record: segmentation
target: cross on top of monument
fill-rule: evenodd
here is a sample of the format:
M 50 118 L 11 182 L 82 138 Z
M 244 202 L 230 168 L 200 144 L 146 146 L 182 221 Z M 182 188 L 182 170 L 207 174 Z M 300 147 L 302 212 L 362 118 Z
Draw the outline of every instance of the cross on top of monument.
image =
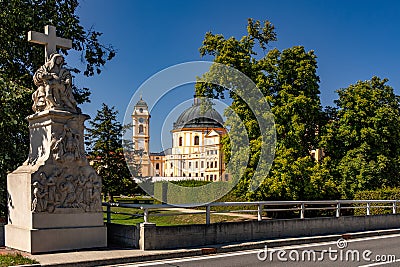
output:
M 39 44 L 45 45 L 45 61 L 47 61 L 52 53 L 56 53 L 57 52 L 56 48 L 59 47 L 59 48 L 68 49 L 72 48 L 72 40 L 59 37 L 56 36 L 56 27 L 50 25 L 46 25 L 45 28 L 45 33 L 41 33 L 33 31 L 29 31 L 28 34 L 28 41 L 31 42 Z

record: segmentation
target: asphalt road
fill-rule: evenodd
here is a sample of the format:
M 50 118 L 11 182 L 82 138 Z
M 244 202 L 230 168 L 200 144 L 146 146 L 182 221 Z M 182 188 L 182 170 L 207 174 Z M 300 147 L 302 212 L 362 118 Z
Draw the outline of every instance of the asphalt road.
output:
M 346 240 L 340 240 L 336 242 L 317 243 L 291 246 L 251 250 L 228 253 L 222 253 L 195 257 L 146 262 L 118 265 L 114 266 L 135 267 L 143 267 L 147 266 L 158 267 L 193 267 L 214 266 L 218 267 L 265 266 L 356 266 L 383 266 L 387 267 L 400 266 L 400 234 L 392 235 Z

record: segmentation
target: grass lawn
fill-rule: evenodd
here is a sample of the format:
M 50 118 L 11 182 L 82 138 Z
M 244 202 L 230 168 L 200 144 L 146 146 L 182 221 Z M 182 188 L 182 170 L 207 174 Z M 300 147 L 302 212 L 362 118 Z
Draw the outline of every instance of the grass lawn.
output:
M 0 255 L 0 267 L 4 267 L 16 265 L 31 264 L 39 263 L 37 261 L 23 257 L 22 255 L 17 253 L 18 254 L 8 254 Z
M 201 214 L 189 214 L 177 215 L 178 212 L 173 210 L 150 210 L 149 222 L 155 223 L 159 226 L 183 225 L 192 224 L 204 224 L 206 217 L 205 213 Z M 135 225 L 144 222 L 143 217 L 125 214 L 123 213 L 138 214 L 143 214 L 143 210 L 138 209 L 128 208 L 112 207 L 110 211 L 120 213 L 118 214 L 111 214 L 111 221 L 112 223 L 128 225 Z M 223 222 L 227 222 L 242 221 L 246 220 L 245 218 L 228 216 L 226 215 L 221 215 L 211 215 L 211 223 Z M 106 213 L 104 213 L 104 220 L 106 220 Z M 161 215 L 171 214 L 171 216 L 163 216 Z M 102 210 L 107 210 L 104 206 Z
M 191 224 L 204 224 L 206 220 L 206 216 L 205 213 L 199 214 L 183 214 L 178 215 L 179 211 L 175 210 L 150 210 L 149 222 L 155 223 L 159 226 L 184 225 Z M 111 214 L 111 222 L 116 224 L 133 225 L 144 222 L 143 217 L 128 214 L 143 214 L 143 210 L 139 209 L 131 208 L 111 207 L 111 211 L 118 214 Z M 133 203 L 137 204 L 138 202 L 145 201 L 149 204 L 151 203 L 158 204 L 160 202 L 150 197 L 114 197 L 114 200 L 121 203 Z M 250 219 L 237 216 L 231 216 L 220 214 L 211 214 L 211 223 L 243 221 Z M 257 209 L 257 206 L 237 206 L 235 207 L 212 207 L 211 211 L 219 212 L 227 209 L 232 210 L 240 210 Z M 219 201 L 242 201 L 244 200 L 231 196 L 227 196 Z M 193 209 L 201 211 L 201 210 L 205 211 L 205 207 L 198 207 Z M 171 214 L 171 216 L 156 216 L 159 215 L 163 215 L 165 214 Z M 106 213 L 104 213 L 104 219 L 106 222 Z M 103 207 L 103 211 L 106 211 L 106 207 Z M 254 216 L 257 213 L 253 213 Z

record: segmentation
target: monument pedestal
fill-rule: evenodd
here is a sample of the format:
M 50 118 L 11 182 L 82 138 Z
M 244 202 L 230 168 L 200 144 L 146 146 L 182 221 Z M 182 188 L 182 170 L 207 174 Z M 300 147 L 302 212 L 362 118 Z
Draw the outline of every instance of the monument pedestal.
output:
M 29 157 L 26 162 L 7 177 L 7 181 L 9 216 L 8 223 L 5 227 L 5 246 L 32 253 L 37 253 L 107 246 L 107 231 L 103 221 L 101 202 L 101 179 L 87 162 L 84 152 L 83 137 L 84 121 L 90 117 L 86 115 L 76 114 L 60 110 L 46 110 L 28 117 L 30 130 L 31 144 Z
M 32 254 L 81 249 L 88 248 L 105 247 L 107 246 L 106 235 L 106 226 L 93 227 L 67 228 L 33 229 L 27 229 L 21 228 L 11 225 L 6 225 L 5 227 L 6 247 L 28 252 Z

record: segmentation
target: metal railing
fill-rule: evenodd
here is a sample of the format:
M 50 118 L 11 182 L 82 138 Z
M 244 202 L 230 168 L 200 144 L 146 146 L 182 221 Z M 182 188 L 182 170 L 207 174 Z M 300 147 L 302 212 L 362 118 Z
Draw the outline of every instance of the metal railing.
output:
M 267 201 L 245 202 L 217 202 L 199 205 L 190 204 L 186 205 L 176 206 L 165 204 L 138 204 L 118 203 L 102 202 L 106 208 L 107 222 L 110 223 L 112 214 L 120 214 L 138 217 L 142 217 L 145 223 L 149 222 L 150 211 L 155 210 L 161 210 L 166 209 L 178 211 L 174 213 L 152 214 L 152 216 L 170 216 L 196 214 L 205 214 L 205 220 L 206 224 L 210 224 L 212 213 L 220 214 L 233 213 L 257 213 L 257 221 L 263 221 L 263 212 L 299 211 L 301 220 L 306 217 L 306 211 L 334 211 L 335 217 L 340 217 L 343 210 L 354 209 L 366 209 L 366 216 L 370 216 L 372 208 L 391 208 L 392 214 L 396 214 L 399 200 L 322 200 L 320 201 Z M 211 207 L 234 207 L 237 206 L 253 206 L 257 209 L 212 211 Z M 116 212 L 110 211 L 112 207 L 141 209 L 144 212 L 136 214 L 121 212 Z M 179 212 L 180 209 L 189 209 L 192 211 L 186 212 Z

